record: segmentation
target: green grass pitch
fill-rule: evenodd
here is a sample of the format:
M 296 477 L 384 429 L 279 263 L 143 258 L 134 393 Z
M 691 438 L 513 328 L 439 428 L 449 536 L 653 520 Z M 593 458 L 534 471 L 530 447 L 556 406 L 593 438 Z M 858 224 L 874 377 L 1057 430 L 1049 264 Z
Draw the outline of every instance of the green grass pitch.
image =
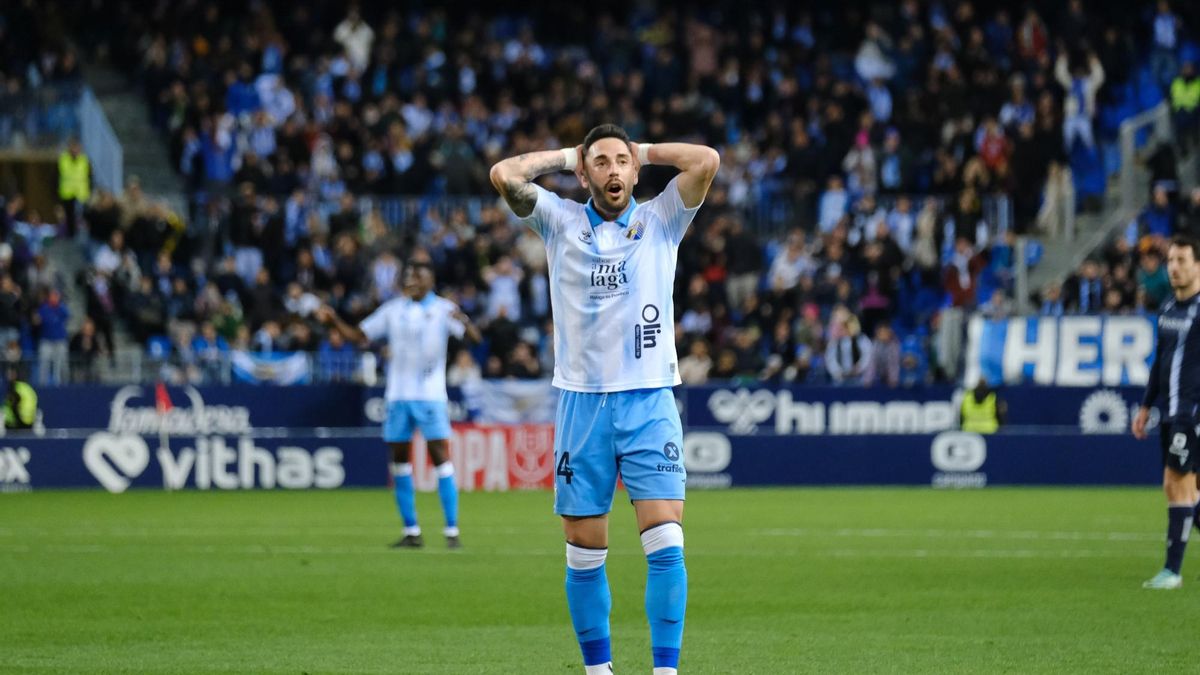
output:
M 280 493 L 50 492 L 0 495 L 0 673 L 582 673 L 563 598 L 563 543 L 548 493 L 463 494 L 460 509 L 465 550 L 446 552 L 440 537 L 440 511 L 434 494 L 418 495 L 428 546 L 420 551 L 387 549 L 399 530 L 390 493 L 382 490 Z M 1152 489 L 931 491 L 917 488 L 692 491 L 685 521 L 690 594 L 681 670 L 688 673 L 847 673 L 851 672 L 1078 673 L 1196 672 L 1195 628 L 1200 615 L 1200 562 L 1185 565 L 1185 587 L 1173 592 L 1142 591 L 1139 584 L 1160 566 L 1165 515 L 1163 497 Z M 641 608 L 645 565 L 628 503 L 617 499 L 608 569 L 614 598 L 612 630 L 617 673 L 650 672 L 648 633 Z

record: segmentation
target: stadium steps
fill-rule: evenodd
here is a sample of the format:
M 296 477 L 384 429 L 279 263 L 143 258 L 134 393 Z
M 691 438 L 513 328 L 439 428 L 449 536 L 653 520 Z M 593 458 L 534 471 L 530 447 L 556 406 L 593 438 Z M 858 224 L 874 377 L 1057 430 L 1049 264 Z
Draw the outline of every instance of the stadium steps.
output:
M 167 143 L 157 129 L 150 123 L 147 104 L 135 85 L 123 74 L 107 65 L 88 64 L 85 75 L 123 148 L 126 180 L 136 175 L 145 194 L 153 199 L 166 202 L 179 213 L 186 213 L 183 183 L 170 163 Z
M 1132 210 L 1123 210 L 1120 206 L 1119 187 L 1115 181 L 1110 181 L 1102 209 L 1097 213 L 1082 213 L 1077 215 L 1075 223 L 1076 229 L 1074 240 L 1042 238 L 1044 253 L 1038 265 L 1030 270 L 1029 289 L 1031 293 L 1038 292 L 1046 284 L 1052 281 L 1060 281 L 1076 269 L 1087 257 L 1098 249 L 1116 230 L 1129 222 L 1143 206 L 1145 198 Z M 1148 184 L 1149 176 L 1145 169 L 1140 169 L 1139 181 Z
M 1110 237 L 1128 225 L 1130 221 L 1137 217 L 1149 201 L 1149 190 L 1138 190 L 1136 196 L 1136 203 L 1124 209 L 1120 207 L 1120 188 L 1117 180 L 1110 180 L 1103 210 L 1098 214 L 1080 214 L 1076 220 L 1076 236 L 1073 241 L 1059 240 L 1043 240 L 1044 254 L 1040 263 L 1030 271 L 1029 292 L 1037 292 L 1049 281 L 1060 281 L 1070 274 L 1089 256 L 1097 253 Z M 1182 195 L 1186 195 L 1192 188 L 1200 184 L 1200 153 L 1193 152 L 1178 159 L 1178 172 Z M 1136 184 L 1149 186 L 1150 182 L 1150 173 L 1140 165 L 1136 170 Z

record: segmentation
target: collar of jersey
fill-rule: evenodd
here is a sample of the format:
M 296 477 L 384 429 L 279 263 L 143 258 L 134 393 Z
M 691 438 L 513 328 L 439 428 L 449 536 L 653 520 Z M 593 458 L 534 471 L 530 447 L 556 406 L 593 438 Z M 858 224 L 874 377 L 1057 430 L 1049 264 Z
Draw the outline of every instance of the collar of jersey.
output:
M 419 300 L 409 300 L 423 307 L 428 307 L 434 302 L 435 294 L 431 291 L 424 296 Z
M 585 211 L 591 226 L 594 229 L 598 226 L 606 222 L 615 222 L 623 228 L 628 226 L 628 221 L 632 212 L 637 206 L 636 200 L 631 196 L 629 206 L 613 221 L 606 221 L 604 217 L 599 214 L 594 207 L 592 199 L 589 198 L 585 205 Z

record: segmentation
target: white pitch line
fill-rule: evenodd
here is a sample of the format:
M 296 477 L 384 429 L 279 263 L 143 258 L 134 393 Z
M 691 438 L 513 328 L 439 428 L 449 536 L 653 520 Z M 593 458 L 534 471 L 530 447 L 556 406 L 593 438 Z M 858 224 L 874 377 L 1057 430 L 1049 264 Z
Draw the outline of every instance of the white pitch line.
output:
M 940 539 L 984 539 L 1050 541 L 1092 541 L 1135 542 L 1160 541 L 1163 535 L 1149 532 L 1087 531 L 1068 531 L 939 529 L 837 528 L 824 529 L 814 528 L 769 528 L 752 530 L 749 534 L 764 536 L 793 537 L 915 538 Z
M 911 558 L 915 559 L 934 558 L 975 559 L 1075 559 L 1110 558 L 1140 558 L 1158 554 L 1157 552 L 1141 553 L 1110 550 L 1078 549 L 1039 550 L 1027 549 L 978 549 L 956 550 L 905 549 L 871 550 L 835 549 L 818 552 L 822 555 L 838 558 Z

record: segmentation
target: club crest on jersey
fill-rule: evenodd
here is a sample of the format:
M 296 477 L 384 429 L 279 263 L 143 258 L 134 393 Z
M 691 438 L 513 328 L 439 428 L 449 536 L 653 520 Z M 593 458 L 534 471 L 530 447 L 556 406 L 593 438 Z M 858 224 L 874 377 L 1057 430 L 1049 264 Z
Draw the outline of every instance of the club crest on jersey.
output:
M 625 234 L 625 238 L 632 241 L 640 240 L 644 236 L 645 227 L 643 222 L 639 220 L 626 230 Z
M 581 229 L 579 236 L 579 240 L 585 244 L 591 245 L 592 241 L 592 231 L 591 226 Z

